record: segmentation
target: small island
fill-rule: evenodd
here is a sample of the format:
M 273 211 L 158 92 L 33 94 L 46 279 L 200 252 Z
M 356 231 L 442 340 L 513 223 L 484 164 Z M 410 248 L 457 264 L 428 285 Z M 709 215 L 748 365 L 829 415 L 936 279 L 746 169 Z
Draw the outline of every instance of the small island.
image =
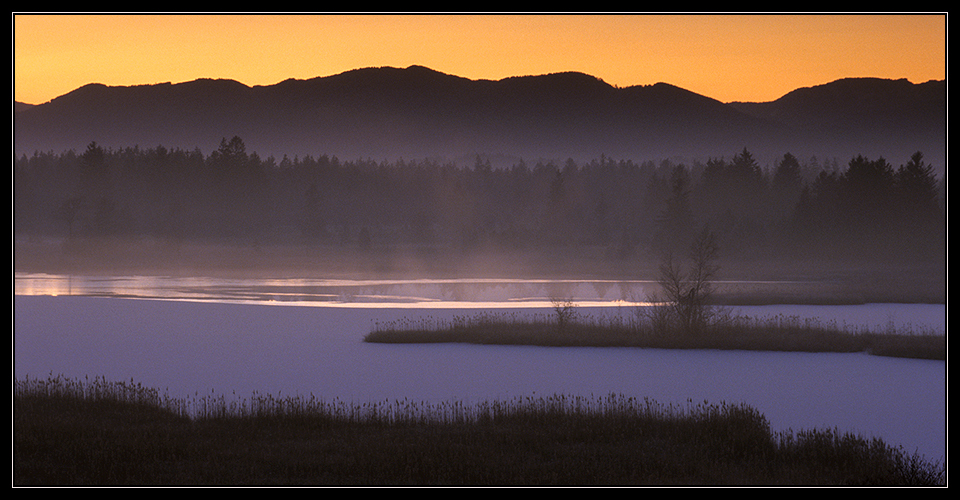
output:
M 452 342 L 482 344 L 523 345 L 566 347 L 613 347 L 828 352 L 866 352 L 875 355 L 946 361 L 946 336 L 942 332 L 912 329 L 852 330 L 822 321 L 781 316 L 763 319 L 732 315 L 727 307 L 713 303 L 714 278 L 719 269 L 717 262 L 718 251 L 715 236 L 705 227 L 691 245 L 688 268 L 668 256 L 661 265 L 659 283 L 664 296 L 653 295 L 645 305 L 633 306 L 631 314 L 600 317 L 584 314 L 570 299 L 552 299 L 552 313 L 523 315 L 516 313 L 480 312 L 470 317 L 456 315 L 451 321 L 433 318 L 407 319 L 376 324 L 363 341 L 375 343 L 431 343 Z

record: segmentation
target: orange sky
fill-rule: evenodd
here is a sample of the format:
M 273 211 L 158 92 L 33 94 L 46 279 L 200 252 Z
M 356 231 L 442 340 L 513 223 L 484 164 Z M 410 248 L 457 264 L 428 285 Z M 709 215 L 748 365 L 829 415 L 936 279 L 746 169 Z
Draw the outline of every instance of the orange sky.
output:
M 131 15 L 14 15 L 14 100 L 39 104 L 88 83 L 126 85 L 189 81 L 199 78 L 230 78 L 248 85 L 270 85 L 288 78 L 304 79 L 335 74 L 360 67 L 423 65 L 442 72 L 474 79 L 489 79 L 579 70 L 621 87 L 666 82 L 721 101 L 771 101 L 796 88 L 822 84 L 844 77 L 906 78 L 915 83 L 946 78 L 946 15 L 673 15 L 385 15 Z

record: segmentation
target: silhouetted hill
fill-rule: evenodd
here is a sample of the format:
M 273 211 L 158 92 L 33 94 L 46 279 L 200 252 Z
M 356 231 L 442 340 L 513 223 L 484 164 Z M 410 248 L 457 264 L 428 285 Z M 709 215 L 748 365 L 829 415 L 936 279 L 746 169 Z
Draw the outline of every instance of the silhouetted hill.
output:
M 240 135 L 250 151 L 262 156 L 335 155 L 344 159 L 446 158 L 471 160 L 478 154 L 535 160 L 540 158 L 590 160 L 601 156 L 636 159 L 730 157 L 746 146 L 760 159 L 771 160 L 789 150 L 798 157 L 835 155 L 843 161 L 856 154 L 883 155 L 897 165 L 918 149 L 939 168 L 945 146 L 945 85 L 940 81 L 916 86 L 905 81 L 844 80 L 812 89 L 799 89 L 772 103 L 725 103 L 666 84 L 616 88 L 592 76 L 574 72 L 506 78 L 498 81 L 465 79 L 418 66 L 406 68 L 368 68 L 307 80 L 289 79 L 273 85 L 250 87 L 235 81 L 203 79 L 184 83 L 114 87 L 91 83 L 46 103 L 14 113 L 16 155 L 45 151 L 82 150 L 92 141 L 111 148 L 131 146 L 215 150 L 221 139 Z
M 34 105 L 17 101 L 14 101 L 14 112 L 16 113 L 26 109 L 28 109 L 34 106 Z
M 832 151 L 853 151 L 858 149 L 872 157 L 883 156 L 895 165 L 905 162 L 904 154 L 908 150 L 920 150 L 939 170 L 944 167 L 946 126 L 946 82 L 942 80 L 914 84 L 904 79 L 894 80 L 874 78 L 848 78 L 817 86 L 797 89 L 772 102 L 762 103 L 729 103 L 736 109 L 756 117 L 773 121 L 788 127 L 796 133 L 799 141 L 815 144 Z

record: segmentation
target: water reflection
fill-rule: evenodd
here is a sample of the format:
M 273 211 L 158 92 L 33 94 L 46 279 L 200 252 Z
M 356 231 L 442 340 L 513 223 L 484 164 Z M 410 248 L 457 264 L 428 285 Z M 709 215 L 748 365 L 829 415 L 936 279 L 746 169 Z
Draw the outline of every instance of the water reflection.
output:
M 639 304 L 656 283 L 640 280 L 548 280 L 452 279 L 373 280 L 281 279 L 225 279 L 202 277 L 126 276 L 80 276 L 16 273 L 14 281 L 14 295 L 92 296 L 245 303 L 271 303 L 320 306 L 383 307 L 425 306 L 434 307 L 549 307 L 553 300 L 572 300 L 582 307 Z

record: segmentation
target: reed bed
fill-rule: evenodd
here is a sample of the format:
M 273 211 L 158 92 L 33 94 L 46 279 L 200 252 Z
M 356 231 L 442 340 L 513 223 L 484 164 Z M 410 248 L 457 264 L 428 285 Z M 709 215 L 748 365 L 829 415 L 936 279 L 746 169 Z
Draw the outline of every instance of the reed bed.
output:
M 519 397 L 504 401 L 426 403 L 398 400 L 369 404 L 326 402 L 316 397 L 254 395 L 249 401 L 234 404 L 214 394 L 177 399 L 133 383 L 108 381 L 102 378 L 77 380 L 51 375 L 46 379 L 14 380 L 14 485 L 657 485 L 945 485 L 945 467 L 876 440 L 830 430 L 772 432 L 765 417 L 749 405 L 687 401 L 683 404 L 667 404 L 622 395 Z
M 760 318 L 730 315 L 721 308 L 712 314 L 712 321 L 703 331 L 695 333 L 681 331 L 661 321 L 654 309 L 640 307 L 628 314 L 609 314 L 597 316 L 575 312 L 562 320 L 548 313 L 480 312 L 471 316 L 456 316 L 451 319 L 433 317 L 405 318 L 388 322 L 375 322 L 374 327 L 364 338 L 365 342 L 386 343 L 433 343 L 444 342 L 552 346 L 636 347 L 643 348 L 749 350 L 824 352 L 866 352 L 877 355 L 939 360 L 946 359 L 946 335 L 942 332 L 909 324 L 899 327 L 889 325 L 881 329 L 871 329 L 812 318 L 783 315 Z
M 551 419 L 557 416 L 592 418 L 634 418 L 671 419 L 684 415 L 713 416 L 744 410 L 724 403 L 712 406 L 706 402 L 664 405 L 650 399 L 629 397 L 613 393 L 599 396 L 565 395 L 515 397 L 507 400 L 483 401 L 471 404 L 459 400 L 436 402 L 418 401 L 407 398 L 367 402 L 348 402 L 335 397 L 329 400 L 312 395 L 275 396 L 254 391 L 249 398 L 238 397 L 235 393 L 231 397 L 213 392 L 183 397 L 174 397 L 135 382 L 110 381 L 102 377 L 76 379 L 50 373 L 46 378 L 25 377 L 14 381 L 14 395 L 17 400 L 53 400 L 76 405 L 92 403 L 119 404 L 135 408 L 149 408 L 166 413 L 173 417 L 201 421 L 225 419 L 311 418 L 346 424 L 421 425 L 453 425 L 501 422 L 522 417 Z

